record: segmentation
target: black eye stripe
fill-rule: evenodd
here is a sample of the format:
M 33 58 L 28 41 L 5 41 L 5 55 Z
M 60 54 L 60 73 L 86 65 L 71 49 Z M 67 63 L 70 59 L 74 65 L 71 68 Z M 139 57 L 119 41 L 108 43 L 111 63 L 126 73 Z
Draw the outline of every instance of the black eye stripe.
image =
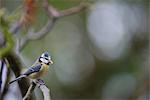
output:
M 43 57 L 41 57 L 38 59 L 42 58 L 48 60 L 50 59 Z
M 44 58 L 47 60 L 48 60 L 48 58 Z

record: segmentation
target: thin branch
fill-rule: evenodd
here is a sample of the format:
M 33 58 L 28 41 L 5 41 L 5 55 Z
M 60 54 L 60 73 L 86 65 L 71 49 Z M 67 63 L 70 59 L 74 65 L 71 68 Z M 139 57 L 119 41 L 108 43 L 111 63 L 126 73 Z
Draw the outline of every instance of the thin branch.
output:
M 87 4 L 83 3 L 82 3 L 77 6 L 71 8 L 63 11 L 61 12 L 60 13 L 58 17 L 62 17 L 74 14 L 79 13 L 81 11 L 86 9 L 87 8 Z
M 10 29 L 9 31 L 14 34 L 16 34 L 22 26 L 22 24 L 19 20 L 18 22 L 14 23 Z
M 31 40 L 34 40 L 39 39 L 46 35 L 46 33 L 48 33 L 52 28 L 55 22 L 55 19 L 50 19 L 52 20 L 48 20 L 47 24 L 39 31 L 37 32 L 30 32 L 27 34 L 27 38 Z
M 20 51 L 24 48 L 27 43 L 28 42 L 32 40 L 36 40 L 41 38 L 45 36 L 47 33 L 51 31 L 53 26 L 54 26 L 56 20 L 52 18 L 51 20 L 49 19 L 45 26 L 42 28 L 41 29 L 41 30 L 37 32 L 33 32 L 33 30 L 28 32 L 20 41 L 19 44 L 20 42 L 19 51 Z
M 44 0 L 44 7 L 49 17 L 59 18 L 62 17 L 70 15 L 75 14 L 81 11 L 86 9 L 87 8 L 89 4 L 87 3 L 80 3 L 80 4 L 76 6 L 62 11 L 58 11 L 56 8 L 49 4 L 48 5 L 48 0 Z
M 29 100 L 31 95 L 34 90 L 36 86 L 37 85 L 33 82 L 32 82 L 29 88 L 28 89 L 28 90 L 25 96 L 24 96 L 23 100 Z
M 54 7 L 48 3 L 48 0 L 44 0 L 44 1 L 43 5 L 45 6 L 43 6 L 47 13 L 49 17 L 54 17 L 55 19 L 58 15 L 59 17 L 59 11 Z

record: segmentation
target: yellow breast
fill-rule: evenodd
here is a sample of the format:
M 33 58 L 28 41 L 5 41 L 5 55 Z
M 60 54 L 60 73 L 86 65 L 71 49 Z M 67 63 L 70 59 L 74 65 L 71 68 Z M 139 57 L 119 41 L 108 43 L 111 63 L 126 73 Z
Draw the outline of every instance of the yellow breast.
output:
M 36 79 L 44 75 L 48 72 L 49 66 L 45 64 L 42 64 L 41 70 L 39 72 L 33 73 L 27 77 L 30 77 L 28 78 Z

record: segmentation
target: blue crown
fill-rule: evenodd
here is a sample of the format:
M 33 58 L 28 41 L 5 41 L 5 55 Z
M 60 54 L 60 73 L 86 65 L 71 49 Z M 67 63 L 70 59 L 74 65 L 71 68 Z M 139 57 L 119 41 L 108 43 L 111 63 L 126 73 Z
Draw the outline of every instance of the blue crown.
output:
M 44 52 L 44 56 L 47 57 L 49 57 L 49 53 L 48 52 Z

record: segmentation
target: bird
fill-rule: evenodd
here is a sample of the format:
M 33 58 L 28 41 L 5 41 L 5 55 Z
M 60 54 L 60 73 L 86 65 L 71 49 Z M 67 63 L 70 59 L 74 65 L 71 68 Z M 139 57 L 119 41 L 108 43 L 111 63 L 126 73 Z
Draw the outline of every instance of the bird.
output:
M 50 65 L 54 63 L 53 62 L 51 58 L 51 57 L 48 52 L 46 52 L 42 53 L 42 54 L 35 62 L 31 67 L 28 67 L 30 68 L 26 70 L 28 71 L 26 71 L 18 77 L 15 79 L 9 82 L 9 84 L 11 84 L 21 79 L 26 77 L 30 79 L 37 79 L 41 77 L 47 73 Z

